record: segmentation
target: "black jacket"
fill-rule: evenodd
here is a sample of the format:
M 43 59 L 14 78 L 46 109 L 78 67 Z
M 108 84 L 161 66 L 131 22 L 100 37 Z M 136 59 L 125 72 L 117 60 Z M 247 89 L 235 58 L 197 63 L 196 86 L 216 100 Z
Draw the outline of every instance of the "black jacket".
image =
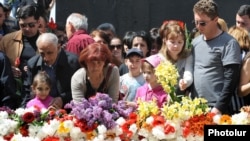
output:
M 17 104 L 19 104 L 17 100 L 21 97 L 15 94 L 16 91 L 15 82 L 12 71 L 10 62 L 8 58 L 4 53 L 0 51 L 0 106 L 6 106 L 12 109 L 16 109 L 19 105 Z
M 63 106 L 64 105 L 72 100 L 71 87 L 71 78 L 75 71 L 79 69 L 80 67 L 80 65 L 78 61 L 78 57 L 76 55 L 61 49 L 61 50 L 58 55 L 57 60 L 56 67 L 55 65 L 56 73 L 56 82 L 57 90 L 62 98 L 63 102 Z M 30 100 L 31 96 L 31 91 L 30 87 L 33 81 L 34 76 L 36 75 L 38 71 L 43 71 L 44 69 L 42 63 L 43 65 L 43 60 L 41 56 L 39 55 L 33 56 L 35 57 L 30 58 L 27 64 L 28 66 L 28 76 L 26 80 L 27 86 L 25 86 L 26 88 L 26 93 L 23 101 L 22 106 L 25 106 L 28 100 Z

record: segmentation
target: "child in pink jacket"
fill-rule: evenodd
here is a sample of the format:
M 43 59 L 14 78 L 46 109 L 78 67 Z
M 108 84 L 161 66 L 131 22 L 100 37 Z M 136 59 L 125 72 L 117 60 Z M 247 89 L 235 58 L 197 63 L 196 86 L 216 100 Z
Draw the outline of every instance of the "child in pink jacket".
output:
M 155 74 L 154 75 L 155 69 L 158 65 L 159 65 L 161 60 L 160 58 L 161 57 L 156 54 L 143 59 L 142 58 L 143 63 L 142 64 L 142 68 L 143 76 L 146 81 L 146 83 L 142 86 L 137 89 L 135 100 L 141 99 L 143 101 L 147 101 L 156 100 L 158 106 L 161 107 L 162 107 L 164 103 L 168 101 L 168 95 L 164 90 L 162 86 L 157 82 L 157 78 Z

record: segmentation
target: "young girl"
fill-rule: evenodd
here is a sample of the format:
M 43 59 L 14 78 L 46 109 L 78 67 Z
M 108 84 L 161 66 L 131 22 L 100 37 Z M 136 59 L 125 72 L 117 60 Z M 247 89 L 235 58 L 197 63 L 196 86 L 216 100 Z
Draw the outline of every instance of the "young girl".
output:
M 38 72 L 38 73 L 34 78 L 34 80 L 31 87 L 35 95 L 35 98 L 30 100 L 27 104 L 26 107 L 27 108 L 34 106 L 41 108 L 47 108 L 45 109 L 51 108 L 50 105 L 53 99 L 54 98 L 49 95 L 51 88 L 51 81 L 48 74 L 46 72 L 40 71 L 42 72 Z
M 160 58 L 158 55 L 153 55 L 144 59 L 143 58 L 142 68 L 143 76 L 146 81 L 146 83 L 142 86 L 137 89 L 135 101 L 139 100 L 146 101 L 156 100 L 158 106 L 161 107 L 162 107 L 164 103 L 168 101 L 167 96 L 168 96 L 166 92 L 164 91 L 162 85 L 157 82 L 157 78 L 155 74 L 154 75 L 155 71 L 154 69 L 159 65 L 161 59 Z
M 176 87 L 176 95 L 189 95 L 189 91 L 188 89 L 191 85 L 193 82 L 193 57 L 189 50 L 185 48 L 186 46 L 185 25 L 182 21 L 178 21 L 173 20 L 169 21 L 165 21 L 162 25 L 160 29 L 160 35 L 163 41 L 162 46 L 158 54 L 162 60 L 166 60 L 169 61 L 174 64 L 177 68 L 179 75 L 178 81 L 179 83 Z

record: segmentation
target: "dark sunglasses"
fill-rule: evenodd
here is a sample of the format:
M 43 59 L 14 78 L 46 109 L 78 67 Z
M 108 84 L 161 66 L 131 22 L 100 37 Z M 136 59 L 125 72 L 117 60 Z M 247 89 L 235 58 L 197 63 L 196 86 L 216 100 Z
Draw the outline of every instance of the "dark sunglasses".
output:
M 115 48 L 120 49 L 122 48 L 122 45 L 120 44 L 118 45 L 110 45 L 110 48 L 111 50 Z
M 206 26 L 208 24 L 206 22 L 200 21 L 195 21 L 195 25 L 198 26 L 196 25 L 202 26 Z
M 30 28 L 32 28 L 36 26 L 34 25 L 38 22 L 32 22 L 30 23 L 25 23 L 19 24 L 21 28 L 26 28 L 28 26 Z

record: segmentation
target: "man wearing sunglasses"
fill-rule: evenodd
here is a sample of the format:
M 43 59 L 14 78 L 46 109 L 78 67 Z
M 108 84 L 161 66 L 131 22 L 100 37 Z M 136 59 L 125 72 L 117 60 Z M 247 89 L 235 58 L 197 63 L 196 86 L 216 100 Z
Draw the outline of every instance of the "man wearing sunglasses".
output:
M 25 89 L 23 88 L 27 87 L 29 89 L 30 86 L 26 86 L 26 82 L 24 81 L 27 76 L 27 61 L 36 54 L 37 50 L 36 41 L 38 37 L 40 34 L 38 29 L 39 25 L 39 19 L 40 15 L 36 7 L 32 5 L 27 5 L 20 7 L 20 8 L 17 12 L 17 17 L 19 24 L 20 30 L 10 33 L 5 35 L 0 42 L 0 50 L 1 50 L 6 53 L 6 54 L 10 60 L 12 66 L 12 70 L 14 77 L 22 81 L 22 86 L 20 90 L 23 95 Z
M 193 8 L 195 24 L 201 35 L 197 36 L 192 42 L 192 51 L 194 59 L 194 79 L 192 95 L 194 97 L 196 96 L 204 98 L 208 101 L 208 105 L 211 107 L 211 112 L 218 114 L 232 114 L 231 99 L 232 95 L 235 94 L 238 83 L 241 59 L 240 56 L 240 48 L 238 42 L 231 36 L 227 33 L 222 31 L 218 26 L 218 19 L 219 17 L 217 4 L 211 0 L 200 0 L 195 4 Z

